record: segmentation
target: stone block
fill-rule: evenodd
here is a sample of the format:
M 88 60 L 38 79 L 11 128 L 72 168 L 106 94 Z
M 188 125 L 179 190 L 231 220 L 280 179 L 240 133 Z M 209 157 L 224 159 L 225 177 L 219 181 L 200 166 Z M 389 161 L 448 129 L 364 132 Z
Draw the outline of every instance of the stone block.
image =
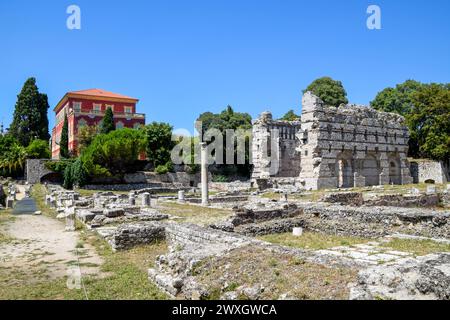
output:
M 114 218 L 122 216 L 126 213 L 125 212 L 123 208 L 120 208 L 116 209 L 107 209 L 103 211 L 103 214 L 108 218 Z

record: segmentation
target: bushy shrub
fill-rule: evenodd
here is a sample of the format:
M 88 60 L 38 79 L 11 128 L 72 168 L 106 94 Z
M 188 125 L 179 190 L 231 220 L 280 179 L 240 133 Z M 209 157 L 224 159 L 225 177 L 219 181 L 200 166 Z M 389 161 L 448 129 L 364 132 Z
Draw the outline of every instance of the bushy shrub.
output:
M 36 139 L 30 143 L 26 149 L 27 154 L 27 158 L 32 159 L 49 159 L 51 156 L 49 145 L 48 141 Z
M 89 178 L 88 174 L 82 161 L 79 157 L 76 161 L 66 166 L 64 173 L 64 178 L 63 187 L 67 189 L 71 189 L 75 186 L 79 187 L 83 187 L 87 182 Z
M 169 171 L 166 165 L 161 165 L 157 166 L 155 170 L 157 174 L 165 174 L 169 172 Z
M 64 178 L 63 187 L 66 189 L 72 189 L 73 187 L 72 169 L 72 165 L 67 165 L 64 171 Z
M 73 184 L 79 187 L 83 187 L 87 183 L 88 179 L 88 175 L 83 163 L 79 157 L 71 166 L 71 167 L 72 178 Z
M 71 165 L 73 162 L 73 160 L 61 160 L 59 161 L 50 161 L 45 163 L 45 166 L 47 169 L 57 173 L 64 174 L 66 167 Z
M 139 130 L 124 128 L 125 129 L 115 130 L 107 134 L 97 135 L 90 145 L 86 148 L 81 156 L 81 159 L 89 176 L 93 177 L 98 176 L 107 176 L 128 173 L 138 159 L 140 153 L 145 152 L 145 135 L 143 131 Z
M 170 161 L 169 161 L 164 165 L 160 165 L 156 167 L 155 171 L 159 174 L 164 174 L 175 171 L 174 170 L 174 166 L 172 162 Z

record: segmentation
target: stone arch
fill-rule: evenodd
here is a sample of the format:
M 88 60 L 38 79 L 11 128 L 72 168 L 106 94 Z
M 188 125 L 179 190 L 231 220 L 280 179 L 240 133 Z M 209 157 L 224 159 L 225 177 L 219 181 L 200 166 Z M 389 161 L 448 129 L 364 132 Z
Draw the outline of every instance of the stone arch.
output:
M 365 178 L 365 184 L 366 186 L 370 186 L 379 185 L 379 179 L 380 171 L 379 162 L 376 155 L 374 154 L 368 153 L 362 162 L 362 174 Z
M 62 174 L 54 172 L 50 172 L 52 173 L 48 173 L 40 178 L 40 182 L 43 183 L 47 182 L 54 183 L 61 183 L 63 182 L 63 178 Z
M 388 157 L 389 167 L 389 183 L 392 184 L 400 185 L 402 184 L 401 177 L 401 170 L 400 157 L 397 155 L 392 155 Z

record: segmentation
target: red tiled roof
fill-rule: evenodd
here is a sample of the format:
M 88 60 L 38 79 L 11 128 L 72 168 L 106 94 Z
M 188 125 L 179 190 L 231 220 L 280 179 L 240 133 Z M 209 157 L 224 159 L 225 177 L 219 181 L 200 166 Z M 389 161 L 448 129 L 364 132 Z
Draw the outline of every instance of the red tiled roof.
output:
M 86 90 L 74 91 L 66 93 L 64 97 L 60 100 L 54 109 L 55 112 L 61 108 L 63 104 L 67 101 L 68 97 L 71 97 L 86 96 L 99 99 L 104 98 L 124 100 L 131 102 L 138 103 L 139 99 L 119 94 L 108 91 L 101 89 L 88 89 Z
M 68 92 L 68 94 L 76 94 L 92 96 L 101 97 L 117 98 L 122 99 L 127 99 L 138 100 L 138 99 L 123 95 L 115 93 L 100 89 L 87 89 L 89 90 L 84 90 Z

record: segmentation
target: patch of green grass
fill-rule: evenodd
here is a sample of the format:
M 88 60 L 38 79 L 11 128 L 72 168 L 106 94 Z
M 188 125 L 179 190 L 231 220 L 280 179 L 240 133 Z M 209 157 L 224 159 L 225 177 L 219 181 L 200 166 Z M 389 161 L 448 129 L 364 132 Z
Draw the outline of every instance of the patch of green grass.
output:
M 167 252 L 167 246 L 164 242 L 137 247 L 127 251 L 123 251 L 114 253 L 105 241 L 92 234 L 86 233 L 83 240 L 94 246 L 104 261 L 100 270 L 107 276 L 99 277 L 90 277 L 85 280 L 85 286 L 88 293 L 89 299 L 110 300 L 131 300 L 142 299 L 147 300 L 168 299 L 168 296 L 161 291 L 157 286 L 149 281 L 147 277 L 147 270 L 154 265 L 157 256 Z
M 391 250 L 399 251 L 404 252 L 408 252 L 413 254 L 416 256 L 420 256 L 440 252 L 450 252 L 450 244 L 441 243 L 431 240 L 402 239 L 392 239 L 391 241 L 382 244 L 382 246 Z
M 311 232 L 306 232 L 301 236 L 297 237 L 292 235 L 291 233 L 287 233 L 267 235 L 260 237 L 258 239 L 276 244 L 297 248 L 309 249 L 316 250 L 326 249 L 339 246 L 345 246 L 364 243 L 370 241 L 362 238 L 352 237 L 348 237 L 332 235 L 328 235 L 319 233 Z
M 46 216 L 55 218 L 57 215 L 57 211 L 49 207 L 45 204 L 45 197 L 47 193 L 46 190 L 45 186 L 41 184 L 37 184 L 35 185 L 34 185 L 31 191 L 31 195 L 34 199 L 38 208 L 42 213 L 42 214 Z
M 159 209 L 163 212 L 171 215 L 181 217 L 178 221 L 183 222 L 196 223 L 194 224 L 207 225 L 220 221 L 224 220 L 232 214 L 231 210 L 204 207 L 196 205 L 175 203 L 176 202 L 159 202 Z

